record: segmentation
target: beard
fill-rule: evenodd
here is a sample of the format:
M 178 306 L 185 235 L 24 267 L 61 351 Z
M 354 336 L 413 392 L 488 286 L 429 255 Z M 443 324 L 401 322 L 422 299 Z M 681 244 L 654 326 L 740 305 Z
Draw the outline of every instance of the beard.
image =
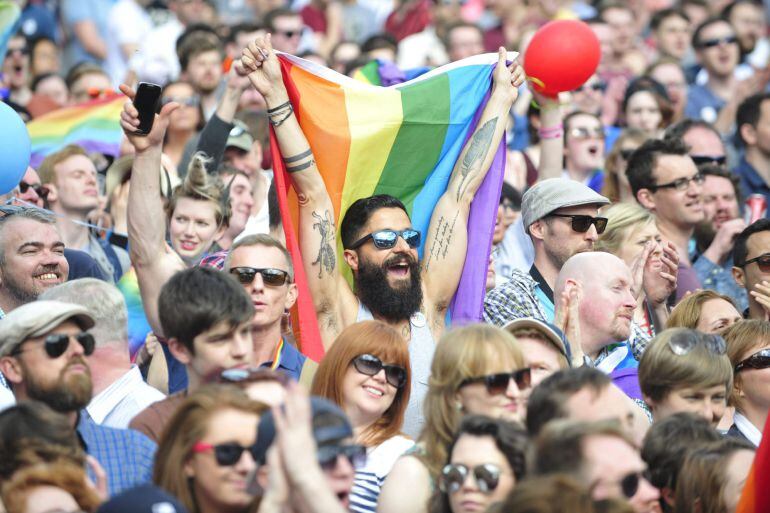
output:
M 397 256 L 385 261 L 380 267 L 363 259 L 360 260 L 359 268 L 355 276 L 356 292 L 360 300 L 373 314 L 392 322 L 408 319 L 416 312 L 420 310 L 422 302 L 422 290 L 418 262 L 409 256 Z M 406 262 L 409 267 L 409 282 L 396 288 L 392 287 L 388 282 L 387 268 L 399 262 Z
M 31 286 L 29 286 L 17 279 L 15 273 L 12 272 L 2 273 L 2 284 L 7 294 L 19 305 L 25 304 L 36 300 L 41 293 L 49 287 L 36 285 L 33 277 Z M 53 273 L 61 278 L 64 274 L 61 268 L 57 263 L 50 265 L 44 265 L 35 269 L 32 276 L 38 276 L 48 273 Z
M 91 399 L 93 390 L 89 366 L 83 358 L 78 357 L 72 359 L 61 372 L 57 380 L 51 385 L 44 384 L 37 380 L 33 373 L 25 369 L 25 377 L 27 393 L 30 399 L 37 400 L 46 404 L 53 409 L 61 413 L 70 413 L 74 411 L 78 411 L 87 406 Z M 89 370 L 85 373 L 65 376 L 69 366 L 76 365 L 83 365 Z

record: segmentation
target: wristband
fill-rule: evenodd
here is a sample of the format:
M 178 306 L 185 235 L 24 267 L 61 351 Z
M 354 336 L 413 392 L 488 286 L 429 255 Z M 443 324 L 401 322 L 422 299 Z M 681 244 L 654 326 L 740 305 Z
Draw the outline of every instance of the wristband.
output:
M 541 139 L 552 139 L 561 138 L 563 135 L 563 126 L 564 125 L 560 124 L 552 127 L 542 128 L 538 128 L 538 134 Z

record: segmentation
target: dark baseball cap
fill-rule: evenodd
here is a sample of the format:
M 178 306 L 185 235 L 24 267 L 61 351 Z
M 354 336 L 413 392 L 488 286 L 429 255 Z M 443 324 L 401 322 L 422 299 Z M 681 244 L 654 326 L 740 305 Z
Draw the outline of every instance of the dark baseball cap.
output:
M 188 513 L 188 510 L 172 495 L 158 487 L 151 485 L 143 485 L 123 492 L 113 497 L 99 507 L 96 513 Z

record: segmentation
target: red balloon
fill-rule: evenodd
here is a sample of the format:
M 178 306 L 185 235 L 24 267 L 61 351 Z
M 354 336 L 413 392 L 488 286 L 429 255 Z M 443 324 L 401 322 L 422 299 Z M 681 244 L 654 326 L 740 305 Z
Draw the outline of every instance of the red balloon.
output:
M 525 53 L 523 66 L 533 89 L 549 97 L 554 97 L 560 92 L 573 90 L 585 83 L 596 72 L 601 56 L 600 44 L 597 37 L 587 24 L 576 20 L 558 20 L 549 22 L 538 30 L 533 37 Z

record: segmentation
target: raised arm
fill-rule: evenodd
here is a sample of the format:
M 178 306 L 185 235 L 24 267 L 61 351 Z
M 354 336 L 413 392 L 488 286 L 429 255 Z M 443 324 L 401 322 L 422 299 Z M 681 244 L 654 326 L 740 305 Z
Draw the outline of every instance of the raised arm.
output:
M 557 178 L 562 176 L 564 143 L 563 128 L 562 124 L 563 120 L 559 100 L 552 98 L 548 98 L 538 94 L 534 94 L 534 98 L 540 106 L 540 158 L 538 170 L 538 181 L 550 178 Z
M 423 260 L 423 278 L 425 286 L 425 305 L 429 318 L 442 325 L 445 312 L 458 286 L 467 250 L 467 224 L 471 202 L 489 170 L 498 146 L 503 136 L 510 109 L 518 94 L 517 88 L 524 82 L 524 70 L 516 63 L 506 66 L 506 51 L 502 46 L 499 50 L 499 61 L 493 75 L 492 93 L 474 131 L 459 156 L 453 171 L 446 191 L 439 200 L 432 215 L 425 243 L 425 254 Z
M 166 217 L 162 205 L 160 185 L 160 176 L 162 144 L 171 113 L 180 106 L 173 102 L 164 106 L 155 118 L 152 130 L 147 136 L 137 136 L 135 130 L 139 124 L 138 113 L 132 102 L 127 101 L 121 114 L 121 126 L 128 139 L 135 148 L 135 156 L 132 171 L 128 201 L 128 236 L 131 261 L 136 271 L 141 296 L 147 318 L 155 334 L 163 337 L 158 315 L 157 302 L 161 288 L 172 275 L 185 267 L 181 259 L 165 242 Z M 133 101 L 135 95 L 134 90 L 123 84 L 120 90 Z
M 280 64 L 272 48 L 269 35 L 265 38 L 258 38 L 244 49 L 242 60 L 252 84 L 266 99 L 269 118 L 275 132 L 284 161 L 299 199 L 299 243 L 308 283 L 317 315 L 324 346 L 328 348 L 339 333 L 348 324 L 354 322 L 357 310 L 357 300 L 341 273 L 336 251 L 336 228 L 333 206 L 324 182 L 316 165 L 313 153 L 293 111 L 281 74 Z

